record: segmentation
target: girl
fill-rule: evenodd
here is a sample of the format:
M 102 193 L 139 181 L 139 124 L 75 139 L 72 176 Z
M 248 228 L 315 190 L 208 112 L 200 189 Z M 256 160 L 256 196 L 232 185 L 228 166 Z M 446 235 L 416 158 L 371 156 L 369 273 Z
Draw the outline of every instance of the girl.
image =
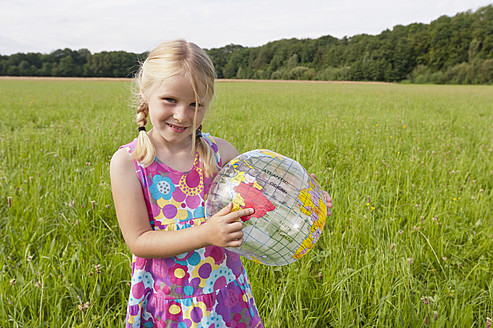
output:
M 126 327 L 263 327 L 255 304 L 247 275 L 238 255 L 228 251 L 223 247 L 237 247 L 243 243 L 242 223 L 239 218 L 254 212 L 249 208 L 233 212 L 230 204 L 208 220 L 204 219 L 204 201 L 213 178 L 221 167 L 240 153 L 228 142 L 201 132 L 201 123 L 214 94 L 215 71 L 211 61 L 202 49 L 192 43 L 179 40 L 163 43 L 153 50 L 142 65 L 136 77 L 140 102 L 137 110 L 138 138 L 130 143 L 120 147 L 111 160 L 111 183 L 116 212 L 123 236 L 133 255 L 131 288 L 126 319 Z M 152 124 L 152 130 L 145 132 L 148 119 Z
M 242 224 L 236 219 L 253 213 L 252 208 L 232 212 L 232 203 L 205 222 L 203 205 L 210 183 L 220 167 L 238 155 L 236 149 L 224 140 L 201 133 L 201 124 L 214 93 L 215 72 L 212 63 L 203 50 L 194 44 L 179 40 L 163 43 L 151 52 L 135 78 L 139 88 L 140 103 L 137 110 L 137 121 L 140 133 L 137 139 L 121 147 L 113 156 L 110 167 L 112 190 L 118 220 L 125 240 L 133 254 L 131 287 L 126 320 L 126 327 L 262 327 L 246 273 L 238 255 L 222 248 L 240 246 L 243 241 Z M 153 128 L 148 132 L 144 131 L 149 119 Z

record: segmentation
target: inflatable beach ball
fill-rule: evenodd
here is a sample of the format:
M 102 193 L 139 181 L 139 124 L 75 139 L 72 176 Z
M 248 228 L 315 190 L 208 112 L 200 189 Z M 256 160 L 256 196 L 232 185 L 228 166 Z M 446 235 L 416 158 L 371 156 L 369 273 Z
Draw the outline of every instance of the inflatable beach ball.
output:
M 319 185 L 298 162 L 294 160 L 266 149 L 258 149 L 240 155 L 223 167 L 213 181 L 205 204 L 206 218 L 209 218 L 231 202 L 234 204 L 233 211 L 242 208 L 254 208 L 254 214 L 240 218 L 243 222 L 244 242 L 240 247 L 227 249 L 257 262 L 268 265 L 281 266 L 291 263 L 299 259 L 311 250 L 321 235 L 326 220 L 327 212 L 326 200 Z

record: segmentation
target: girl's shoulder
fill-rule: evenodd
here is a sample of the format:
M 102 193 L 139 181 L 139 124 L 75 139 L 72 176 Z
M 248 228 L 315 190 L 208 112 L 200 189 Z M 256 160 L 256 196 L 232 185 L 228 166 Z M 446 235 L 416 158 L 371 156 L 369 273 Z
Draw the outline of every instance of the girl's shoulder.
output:
M 114 154 L 111 159 L 110 166 L 110 173 L 114 173 L 119 175 L 130 172 L 135 171 L 137 163 L 133 159 L 131 155 L 136 146 L 137 138 L 131 142 L 125 145 L 120 146 L 118 150 Z
M 111 159 L 110 166 L 110 171 L 113 170 L 117 169 L 118 170 L 134 168 L 134 165 L 133 160 L 131 154 L 134 148 L 126 147 L 121 146 L 115 153 L 114 153 Z
M 137 143 L 137 138 L 136 138 L 130 142 L 124 145 L 120 146 L 117 152 L 120 150 L 124 149 L 128 154 L 131 154 L 135 148 Z

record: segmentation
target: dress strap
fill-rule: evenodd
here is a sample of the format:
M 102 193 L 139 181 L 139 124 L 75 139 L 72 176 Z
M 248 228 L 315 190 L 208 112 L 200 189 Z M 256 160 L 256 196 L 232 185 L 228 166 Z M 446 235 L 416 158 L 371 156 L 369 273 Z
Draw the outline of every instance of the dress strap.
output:
M 202 133 L 202 138 L 208 143 L 212 150 L 213 150 L 216 161 L 220 168 L 222 166 L 221 158 L 219 152 L 218 147 L 214 139 L 215 138 L 211 136 L 210 133 Z
M 136 160 L 132 159 L 132 162 L 134 166 L 137 176 L 140 182 L 141 182 L 142 188 L 145 188 L 146 186 L 145 172 L 145 168 L 136 161 Z M 132 152 L 134 151 L 137 141 L 137 139 L 134 139 L 133 141 L 125 145 L 120 146 L 119 149 L 125 149 L 129 155 L 130 156 L 132 156 Z

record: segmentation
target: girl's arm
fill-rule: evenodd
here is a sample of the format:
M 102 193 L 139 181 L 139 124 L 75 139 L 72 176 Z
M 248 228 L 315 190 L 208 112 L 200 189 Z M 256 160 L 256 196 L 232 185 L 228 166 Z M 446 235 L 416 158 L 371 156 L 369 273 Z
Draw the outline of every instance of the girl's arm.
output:
M 240 217 L 252 214 L 254 209 L 245 209 L 232 212 L 232 203 L 212 217 L 205 224 L 177 231 L 154 231 L 150 224 L 143 194 L 132 161 L 126 150 L 122 149 L 115 153 L 111 161 L 110 168 L 111 184 L 116 213 L 123 236 L 132 253 L 138 257 L 149 258 L 162 258 L 174 256 L 196 249 L 211 245 L 226 247 L 239 247 L 243 242 L 242 223 L 237 221 Z M 226 149 L 227 158 L 234 152 L 231 148 Z

